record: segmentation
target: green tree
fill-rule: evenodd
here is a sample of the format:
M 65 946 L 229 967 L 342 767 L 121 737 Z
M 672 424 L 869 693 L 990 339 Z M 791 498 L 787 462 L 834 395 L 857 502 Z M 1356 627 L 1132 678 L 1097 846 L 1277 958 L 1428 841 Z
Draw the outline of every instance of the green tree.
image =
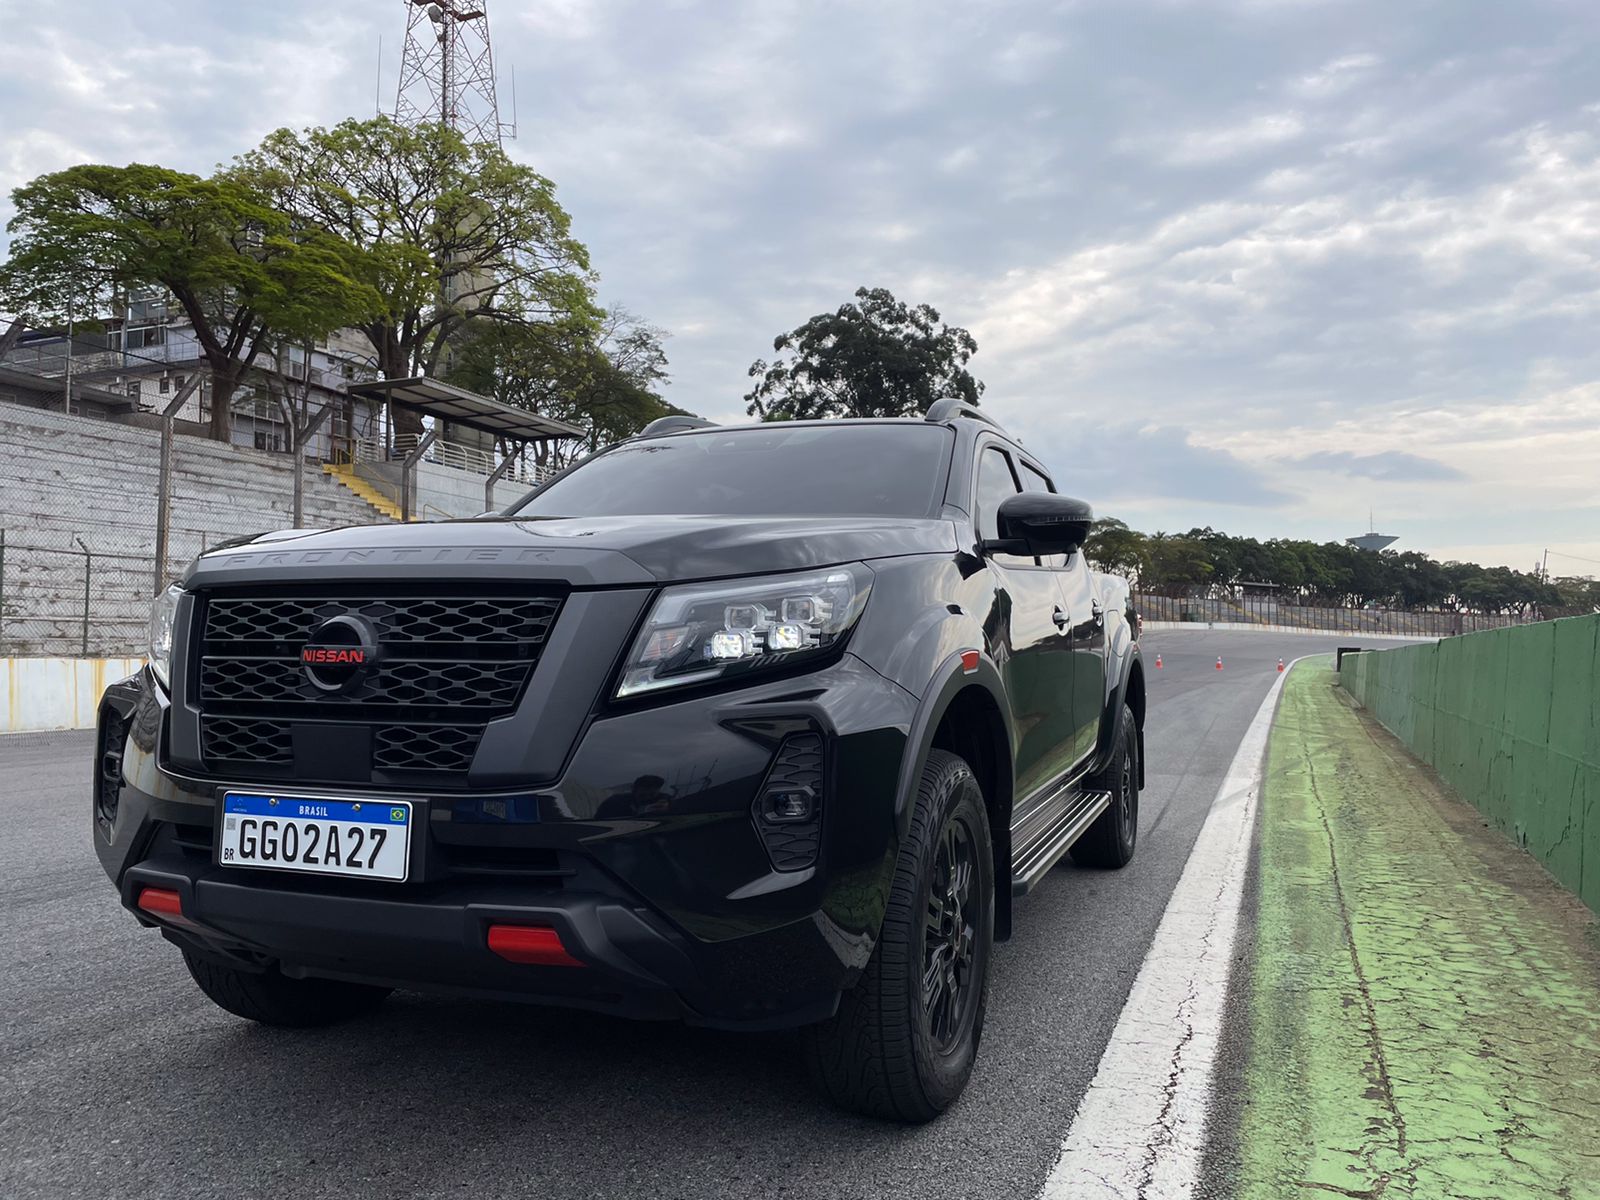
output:
M 756 360 L 747 373 L 759 382 L 745 397 L 748 412 L 765 420 L 799 420 L 839 417 L 898 417 L 922 414 L 936 399 L 955 397 L 976 405 L 984 387 L 966 368 L 978 345 L 968 330 L 942 324 L 939 312 L 927 305 L 909 306 L 882 288 L 858 288 L 855 302 L 816 316 L 774 340 L 775 361 Z
M 1147 568 L 1142 580 L 1148 591 L 1171 596 L 1183 595 L 1208 584 L 1214 569 L 1204 543 L 1191 537 L 1156 532 L 1147 539 Z
M 1106 517 L 1094 520 L 1085 547 L 1086 556 L 1101 570 L 1126 577 L 1136 586 L 1145 569 L 1148 558 L 1145 535 L 1130 529 L 1122 520 Z
M 616 307 L 603 314 L 598 324 L 574 317 L 525 325 L 490 322 L 474 325 L 449 364 L 449 380 L 491 396 L 506 404 L 583 427 L 587 435 L 570 443 L 538 447 L 538 462 L 561 467 L 578 455 L 632 435 L 656 418 L 682 411 L 664 402 L 657 388 L 667 378 L 664 331 L 643 322 L 623 308 Z
M 237 161 L 236 171 L 281 193 L 290 210 L 363 251 L 367 280 L 385 299 L 381 312 L 360 326 L 375 348 L 380 370 L 390 377 L 437 372 L 471 325 L 597 322 L 587 249 L 570 234 L 570 218 L 557 201 L 553 183 L 528 167 L 511 161 L 497 145 L 468 143 L 459 133 L 440 123 L 409 126 L 382 116 L 298 132 L 282 128 Z
M 169 291 L 189 320 L 212 379 L 211 435 L 225 441 L 230 435 L 231 397 L 260 354 L 276 339 L 304 341 L 373 316 L 381 302 L 356 249 L 316 225 L 295 219 L 271 190 L 229 172 L 207 179 L 157 166 L 137 164 L 124 167 L 85 165 L 42 176 L 12 192 L 16 213 L 7 227 L 13 236 L 9 258 L 0 268 L 0 305 L 39 323 L 101 314 L 131 288 L 160 284 Z

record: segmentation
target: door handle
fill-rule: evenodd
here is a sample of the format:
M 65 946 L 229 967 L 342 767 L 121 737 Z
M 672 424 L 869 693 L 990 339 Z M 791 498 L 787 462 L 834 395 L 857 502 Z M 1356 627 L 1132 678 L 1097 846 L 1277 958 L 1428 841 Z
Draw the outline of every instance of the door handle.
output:
M 1053 613 L 1053 621 L 1057 628 L 1061 629 L 1065 628 L 1068 622 L 1068 615 L 1060 606 L 1056 606 Z

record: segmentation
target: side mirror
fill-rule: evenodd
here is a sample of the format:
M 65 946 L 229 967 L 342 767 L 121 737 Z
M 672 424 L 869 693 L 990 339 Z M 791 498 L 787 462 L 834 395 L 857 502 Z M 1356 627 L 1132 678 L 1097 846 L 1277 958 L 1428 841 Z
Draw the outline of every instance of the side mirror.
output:
M 1092 509 L 1087 502 L 1051 493 L 1029 492 L 1012 495 L 1003 501 L 997 512 L 998 542 L 985 544 L 984 550 L 1040 556 L 1071 552 L 1081 547 L 1087 539 L 1093 518 Z

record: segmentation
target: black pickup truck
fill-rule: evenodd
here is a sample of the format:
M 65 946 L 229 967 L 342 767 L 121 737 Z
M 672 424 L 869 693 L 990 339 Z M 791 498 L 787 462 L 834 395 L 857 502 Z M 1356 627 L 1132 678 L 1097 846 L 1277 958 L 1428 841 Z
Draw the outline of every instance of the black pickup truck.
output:
M 1046 467 L 978 410 L 945 400 L 921 419 L 715 426 L 673 417 L 568 469 L 503 514 L 465 521 L 277 533 L 205 553 L 155 605 L 149 667 L 109 690 L 99 712 L 93 843 L 125 906 L 179 947 L 197 984 L 228 1012 L 274 1025 L 318 1025 L 366 1012 L 397 987 L 517 999 L 744 1029 L 803 1027 L 807 1059 L 823 1091 L 848 1108 L 906 1121 L 930 1120 L 956 1099 L 971 1071 L 983 1024 L 992 945 L 1010 934 L 1012 904 L 1068 852 L 1084 866 L 1120 868 L 1135 851 L 1146 686 L 1124 581 L 1092 572 L 1083 556 L 1090 508 L 1058 493 Z

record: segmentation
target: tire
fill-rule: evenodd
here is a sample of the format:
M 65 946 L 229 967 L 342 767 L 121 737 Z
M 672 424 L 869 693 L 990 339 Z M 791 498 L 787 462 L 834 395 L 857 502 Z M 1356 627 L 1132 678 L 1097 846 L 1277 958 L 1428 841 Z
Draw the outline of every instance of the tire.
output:
M 1121 730 L 1110 764 L 1089 786 L 1112 793 L 1111 804 L 1071 848 L 1072 859 L 1080 866 L 1105 869 L 1120 869 L 1134 857 L 1137 841 L 1138 809 L 1138 746 L 1135 719 L 1131 709 L 1123 706 Z
M 211 1001 L 231 1014 L 269 1026 L 304 1028 L 325 1026 L 375 1011 L 392 989 L 375 986 L 321 979 L 295 979 L 283 975 L 275 968 L 255 973 L 232 968 L 184 951 L 185 962 L 195 982 Z
M 983 1028 L 993 936 L 994 862 L 988 821 L 981 791 L 967 763 L 951 753 L 931 751 L 920 781 L 910 828 L 898 854 L 884 921 L 873 955 L 857 985 L 843 994 L 835 1017 L 804 1032 L 807 1064 L 820 1090 L 838 1106 L 865 1115 L 910 1123 L 931 1121 L 957 1099 L 971 1074 Z M 942 965 L 930 990 L 923 989 L 925 967 L 933 961 Z

